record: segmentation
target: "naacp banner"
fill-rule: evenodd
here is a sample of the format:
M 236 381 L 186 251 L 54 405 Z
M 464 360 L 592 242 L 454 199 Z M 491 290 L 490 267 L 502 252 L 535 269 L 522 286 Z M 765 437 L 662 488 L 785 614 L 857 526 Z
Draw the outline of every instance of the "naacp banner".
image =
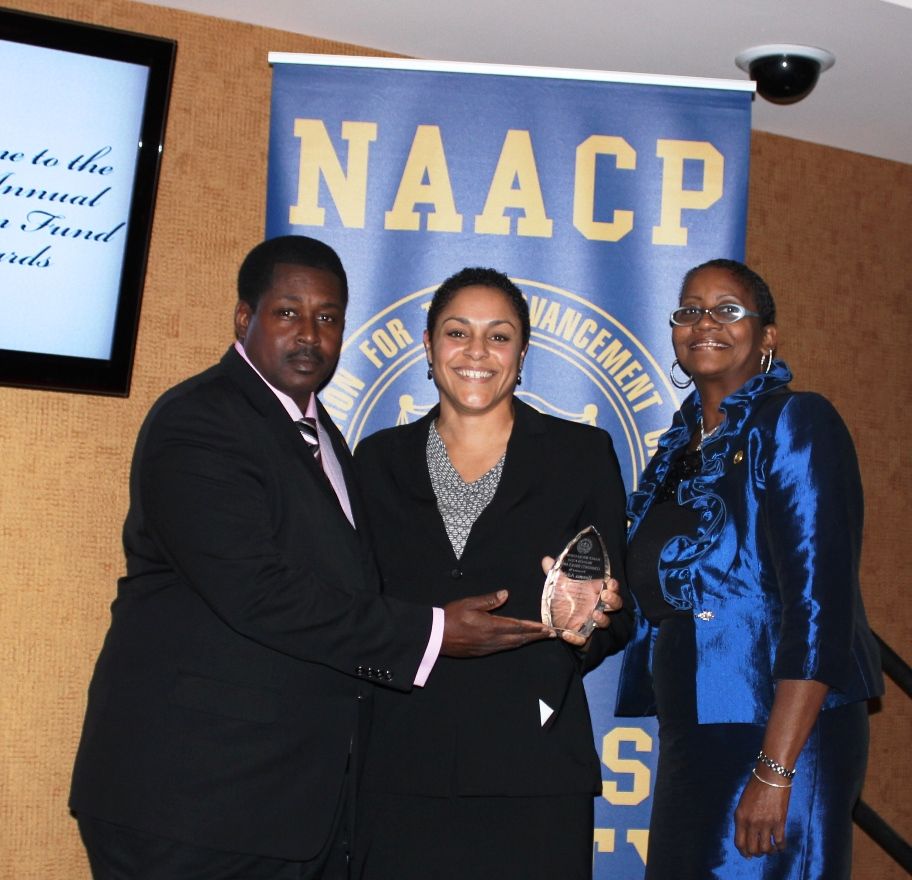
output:
M 601 426 L 612 435 L 628 491 L 632 490 L 680 400 L 667 372 L 673 359 L 668 321 L 685 270 L 712 257 L 744 258 L 752 83 L 583 71 L 274 53 L 265 236 L 306 233 L 335 247 L 347 270 L 351 292 L 341 364 L 320 397 L 351 446 L 381 428 L 416 420 L 436 403 L 435 385 L 427 380 L 422 337 L 429 300 L 442 280 L 465 266 L 490 266 L 511 276 L 529 300 L 532 334 L 518 397 L 546 413 Z M 603 793 L 596 805 L 593 854 L 596 878 L 642 878 L 658 738 L 653 719 L 614 719 L 613 709 L 619 658 L 612 658 L 587 678 L 596 744 L 603 766 Z

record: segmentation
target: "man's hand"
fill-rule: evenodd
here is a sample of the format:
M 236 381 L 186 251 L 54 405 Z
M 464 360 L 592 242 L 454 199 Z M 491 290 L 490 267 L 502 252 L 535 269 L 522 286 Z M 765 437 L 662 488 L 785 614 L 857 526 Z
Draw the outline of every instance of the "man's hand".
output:
M 606 629 L 610 624 L 610 618 L 608 612 L 618 611 L 624 606 L 620 594 L 618 581 L 612 578 L 604 580 L 604 586 L 600 593 L 599 604 L 592 617 L 598 629 Z M 581 648 L 586 646 L 591 636 L 583 636 L 568 630 L 562 630 L 561 635 L 562 639 L 575 647 Z M 555 559 L 546 555 L 541 562 L 543 573 L 547 576 L 554 563 Z
M 453 657 L 477 657 L 519 647 L 531 641 L 555 637 L 555 632 L 543 623 L 493 615 L 489 613 L 504 604 L 509 596 L 505 589 L 495 593 L 470 597 L 450 602 L 444 607 L 445 621 L 441 655 Z

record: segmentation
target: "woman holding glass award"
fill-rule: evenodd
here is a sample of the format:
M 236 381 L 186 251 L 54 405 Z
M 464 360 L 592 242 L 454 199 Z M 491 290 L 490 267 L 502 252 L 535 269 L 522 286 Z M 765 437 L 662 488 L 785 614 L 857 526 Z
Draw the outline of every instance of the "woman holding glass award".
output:
M 529 309 L 519 289 L 508 278 L 492 269 L 465 269 L 445 281 L 432 298 L 424 338 L 429 374 L 439 393 L 439 404 L 417 422 L 377 433 L 357 446 L 356 460 L 386 594 L 440 606 L 457 598 L 504 587 L 510 592 L 503 613 L 524 619 L 542 615 L 544 572 L 566 544 L 577 561 L 600 542 L 597 534 L 572 539 L 589 525 L 598 531 L 616 577 L 623 571 L 625 522 L 623 485 L 610 437 L 600 429 L 545 416 L 514 397 L 530 337 Z M 442 880 L 471 877 L 590 878 L 594 795 L 602 790 L 582 674 L 627 642 L 632 619 L 628 610 L 592 611 L 596 630 L 590 637 L 571 631 L 523 649 L 466 661 L 439 658 L 425 686 L 407 694 L 379 690 L 364 774 L 357 836 L 363 880 Z M 621 608 L 617 582 L 608 578 L 602 607 Z M 600 568 L 590 609 L 598 602 L 606 562 L 597 550 Z
M 637 632 L 625 654 L 618 695 L 618 715 L 658 714 L 660 749 L 650 828 L 646 877 L 652 880 L 707 877 L 776 880 L 848 879 L 851 866 L 851 811 L 861 789 L 867 753 L 867 699 L 882 693 L 878 652 L 865 618 L 859 588 L 863 496 L 854 448 L 847 429 L 830 403 L 818 394 L 790 391 L 791 373 L 783 361 L 774 359 L 777 340 L 774 302 L 765 282 L 741 262 L 714 260 L 692 269 L 684 278 L 678 307 L 670 313 L 679 385 L 694 384 L 628 503 L 631 526 L 626 573 L 637 604 Z

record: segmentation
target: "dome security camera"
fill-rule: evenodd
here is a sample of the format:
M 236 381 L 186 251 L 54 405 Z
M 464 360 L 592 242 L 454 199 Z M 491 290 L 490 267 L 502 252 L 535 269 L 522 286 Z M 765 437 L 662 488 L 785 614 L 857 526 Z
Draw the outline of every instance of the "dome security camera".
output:
M 790 104 L 802 100 L 813 90 L 821 73 L 833 66 L 835 59 L 832 53 L 819 48 L 789 44 L 773 44 L 754 47 L 741 52 L 735 59 L 736 66 L 748 73 L 751 79 L 756 82 L 758 93 L 767 100 L 779 104 Z

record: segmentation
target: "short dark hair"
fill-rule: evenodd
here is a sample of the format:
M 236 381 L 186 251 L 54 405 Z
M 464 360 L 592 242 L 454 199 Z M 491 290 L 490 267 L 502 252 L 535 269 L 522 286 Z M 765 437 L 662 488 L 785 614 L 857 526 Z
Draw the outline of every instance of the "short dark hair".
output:
M 524 348 L 529 341 L 531 329 L 528 305 L 519 287 L 504 274 L 492 268 L 476 267 L 466 267 L 447 278 L 434 293 L 427 315 L 427 330 L 429 335 L 433 335 L 440 312 L 454 297 L 458 292 L 467 287 L 475 285 L 489 287 L 501 291 L 510 300 L 519 319 L 521 327 L 522 343 Z
M 776 322 L 776 309 L 773 296 L 767 284 L 761 276 L 744 264 L 736 260 L 717 258 L 703 263 L 689 270 L 685 275 L 682 282 L 679 295 L 679 302 L 683 298 L 691 278 L 704 269 L 722 269 L 729 272 L 753 298 L 756 309 L 759 313 L 762 327 Z
M 347 277 L 339 256 L 328 244 L 309 237 L 298 235 L 288 235 L 268 239 L 255 246 L 244 259 L 239 270 L 237 283 L 239 299 L 245 301 L 255 312 L 260 297 L 271 285 L 276 265 L 285 263 L 309 268 L 325 270 L 336 276 L 340 283 L 343 305 L 347 305 L 348 295 Z

